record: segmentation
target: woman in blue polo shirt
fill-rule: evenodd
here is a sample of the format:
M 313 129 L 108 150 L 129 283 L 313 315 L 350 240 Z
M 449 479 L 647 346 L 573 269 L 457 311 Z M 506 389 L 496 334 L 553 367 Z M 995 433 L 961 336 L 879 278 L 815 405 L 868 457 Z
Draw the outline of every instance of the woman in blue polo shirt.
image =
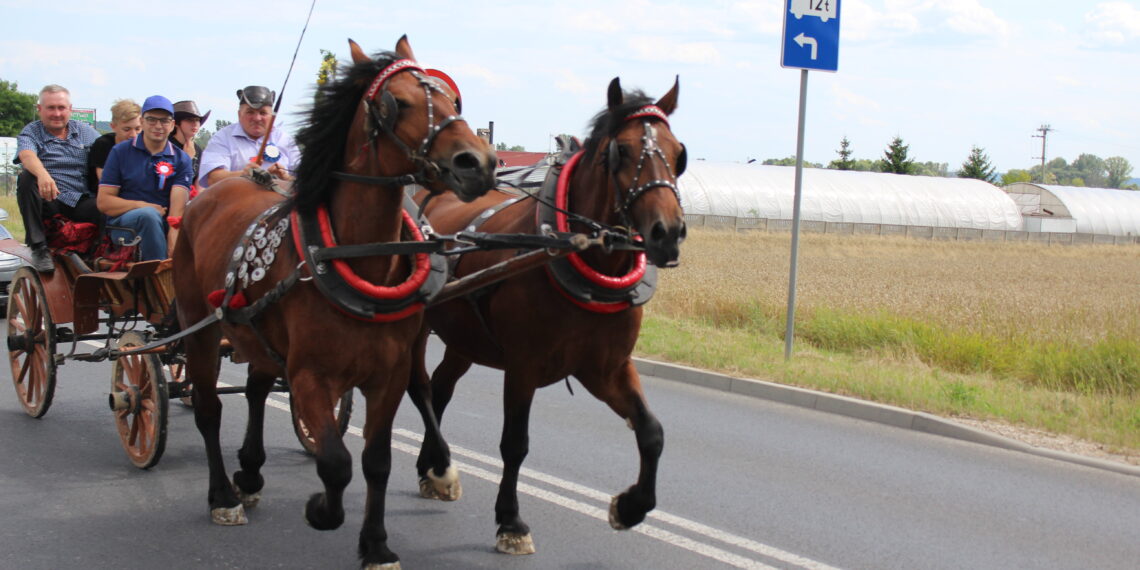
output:
M 134 138 L 117 144 L 109 154 L 100 182 L 96 205 L 107 217 L 108 225 L 132 228 L 141 239 L 139 244 L 141 260 L 166 259 L 173 247 L 178 231 L 177 227 L 188 199 L 192 173 L 192 162 L 187 154 L 170 143 L 168 137 L 174 128 L 173 105 L 167 98 L 155 95 L 146 99 L 142 107 L 142 133 Z M 112 239 L 130 238 L 125 231 L 111 230 Z

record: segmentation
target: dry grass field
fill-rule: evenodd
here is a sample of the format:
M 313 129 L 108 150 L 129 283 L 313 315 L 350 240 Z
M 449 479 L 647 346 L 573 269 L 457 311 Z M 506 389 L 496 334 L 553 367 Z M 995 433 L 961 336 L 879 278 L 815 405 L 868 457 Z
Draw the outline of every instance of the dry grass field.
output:
M 682 248 L 682 267 L 662 272 L 659 290 L 650 305 L 639 349 L 641 355 L 862 397 L 940 414 L 1001 420 L 1089 439 L 1123 452 L 1140 455 L 1140 248 L 1132 246 L 1079 246 L 933 241 L 872 236 L 801 235 L 797 299 L 795 357 L 785 364 L 783 351 L 791 234 L 745 233 L 695 228 Z

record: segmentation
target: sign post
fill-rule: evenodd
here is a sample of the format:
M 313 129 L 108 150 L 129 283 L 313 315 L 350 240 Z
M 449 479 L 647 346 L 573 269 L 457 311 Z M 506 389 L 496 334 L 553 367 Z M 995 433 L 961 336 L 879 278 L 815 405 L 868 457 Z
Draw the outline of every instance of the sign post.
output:
M 840 0 L 785 0 L 784 23 L 781 56 L 781 67 L 801 69 L 799 103 L 792 234 L 788 303 L 785 336 L 785 361 L 791 358 L 793 343 L 800 217 L 801 213 L 804 135 L 806 119 L 807 83 L 809 70 L 836 72 L 838 67 L 838 57 L 840 14 Z

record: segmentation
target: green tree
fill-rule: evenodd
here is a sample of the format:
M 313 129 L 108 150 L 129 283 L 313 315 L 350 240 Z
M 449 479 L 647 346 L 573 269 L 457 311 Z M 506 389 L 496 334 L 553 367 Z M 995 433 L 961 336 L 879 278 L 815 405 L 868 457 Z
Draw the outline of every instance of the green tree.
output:
M 233 122 L 221 119 L 217 119 L 215 122 L 215 132 L 219 131 Z
M 928 161 L 920 163 L 916 162 L 912 174 L 924 176 L 945 177 L 949 177 L 949 164 Z
M 322 58 L 317 77 L 317 81 L 318 85 L 322 86 L 336 79 L 337 73 L 337 61 L 336 56 L 333 52 L 324 49 L 320 49 Z
M 1082 178 L 1086 186 L 1093 187 L 1104 187 L 1106 184 L 1106 168 L 1105 161 L 1097 156 L 1092 154 L 1082 153 L 1072 164 L 1073 169 L 1075 170 L 1074 177 L 1078 176 Z
M 983 148 L 976 146 L 972 146 L 970 154 L 959 170 L 958 177 L 963 178 L 971 178 L 993 183 L 997 180 L 995 170 Z
M 828 169 L 846 170 L 854 170 L 855 162 L 851 158 L 853 153 L 850 149 L 850 141 L 845 135 L 840 142 L 840 148 L 836 152 L 839 156 L 839 160 L 835 160 L 828 164 Z
M 896 136 L 888 146 L 884 153 L 884 157 L 880 162 L 880 167 L 882 172 L 901 174 L 914 174 L 916 170 L 915 161 L 908 157 L 909 145 L 904 144 L 900 136 Z
M 1106 183 L 1109 188 L 1123 188 L 1123 184 L 1131 178 L 1132 168 L 1128 160 L 1122 157 L 1116 156 L 1105 159 L 1104 163 L 1107 172 Z
M 210 130 L 202 128 L 197 134 L 194 139 L 197 144 L 203 148 L 207 146 L 213 134 Z
M 522 152 L 526 151 L 525 147 L 521 145 L 517 145 L 509 146 L 504 142 L 496 143 L 495 150 L 500 151 Z
M 881 172 L 881 164 L 879 160 L 865 159 L 856 159 L 853 163 L 852 170 L 856 171 L 877 172 Z
M 1027 183 L 1032 181 L 1033 177 L 1028 170 L 1012 169 L 1000 176 L 1000 184 L 1004 186 L 1015 183 L 1023 182 Z
M 763 165 L 792 166 L 796 166 L 796 158 L 794 155 L 785 158 L 777 159 L 767 159 L 762 162 Z M 802 165 L 807 168 L 822 168 L 822 164 L 818 163 L 814 163 L 805 160 Z
M 38 97 L 34 94 L 23 93 L 19 91 L 17 83 L 0 80 L 0 136 L 9 137 L 16 137 L 26 125 L 37 119 L 37 113 L 35 107 Z

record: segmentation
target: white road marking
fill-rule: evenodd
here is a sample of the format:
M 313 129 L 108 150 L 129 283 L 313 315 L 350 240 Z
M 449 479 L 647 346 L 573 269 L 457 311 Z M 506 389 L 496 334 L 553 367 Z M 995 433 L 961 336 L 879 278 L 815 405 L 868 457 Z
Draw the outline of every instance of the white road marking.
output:
M 805 569 L 818 570 L 839 570 L 834 567 L 693 521 L 655 509 L 648 514 L 648 518 L 679 527 L 687 531 Z M 608 523 L 608 507 L 611 497 L 604 492 L 528 468 L 521 468 L 519 477 L 525 477 L 603 503 L 607 507 L 599 508 L 553 492 L 521 482 L 518 487 L 519 492 Z M 630 530 L 738 568 L 759 569 L 774 568 L 767 564 L 731 553 L 711 545 L 696 541 L 650 524 L 643 523 Z M 502 462 L 497 458 L 455 445 L 449 445 L 451 453 L 501 470 Z M 454 466 L 462 472 L 497 485 L 500 479 L 500 475 L 477 466 L 452 459 Z M 392 435 L 421 443 L 423 434 L 395 427 Z M 418 447 L 393 439 L 392 448 L 415 456 L 420 452 Z M 275 394 L 266 402 L 270 406 L 288 412 L 290 408 L 283 396 Z M 347 433 L 359 437 L 364 437 L 361 428 L 350 425 Z
M 647 518 L 678 527 L 692 533 L 798 567 L 813 570 L 838 570 L 837 568 L 694 521 L 659 510 L 648 513 Z M 607 508 L 599 508 L 553 492 L 520 482 L 518 491 L 608 523 L 608 505 L 611 498 L 607 493 L 525 467 L 520 470 L 520 477 L 525 477 L 606 504 Z M 759 561 L 740 556 L 646 523 L 642 523 L 630 530 L 739 568 L 760 569 L 774 568 Z M 500 459 L 455 445 L 449 445 L 451 453 L 501 470 L 503 465 Z M 453 460 L 455 467 L 463 472 L 497 485 L 501 475 L 473 465 Z M 286 396 L 273 394 L 267 401 L 267 405 L 286 412 L 291 412 Z M 421 443 L 423 434 L 395 427 L 392 435 Z M 419 454 L 419 448 L 393 439 L 392 448 L 414 456 Z M 363 438 L 361 428 L 349 425 L 348 433 Z M 104 346 L 102 342 L 82 341 L 96 347 Z M 223 381 L 218 386 L 233 387 Z

